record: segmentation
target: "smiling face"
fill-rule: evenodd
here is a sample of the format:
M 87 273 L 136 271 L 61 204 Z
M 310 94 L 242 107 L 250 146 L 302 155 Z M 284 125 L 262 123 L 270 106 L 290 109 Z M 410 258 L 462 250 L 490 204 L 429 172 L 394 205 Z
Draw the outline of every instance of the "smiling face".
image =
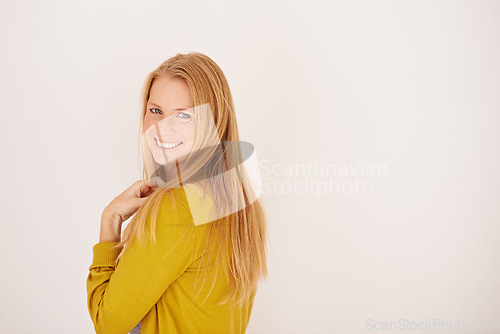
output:
M 149 97 L 143 122 L 145 138 L 155 161 L 159 164 L 163 165 L 189 153 L 193 146 L 196 135 L 196 126 L 194 110 L 194 102 L 187 83 L 183 79 L 170 76 L 165 77 L 156 77 L 153 81 L 150 91 Z

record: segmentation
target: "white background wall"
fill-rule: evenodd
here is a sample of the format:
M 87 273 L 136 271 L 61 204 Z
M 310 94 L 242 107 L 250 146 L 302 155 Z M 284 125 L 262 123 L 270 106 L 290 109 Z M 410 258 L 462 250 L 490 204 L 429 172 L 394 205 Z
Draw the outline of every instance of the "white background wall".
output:
M 430 321 L 436 333 L 446 332 L 433 321 L 463 326 L 496 322 L 497 329 L 483 332 L 500 334 L 500 239 L 499 172 L 500 5 L 499 1 L 332 1 L 282 2 L 52 1 L 2 1 L 0 5 L 1 122 L 0 217 L 1 284 L 0 319 L 3 333 L 93 333 L 93 326 L 87 311 L 85 284 L 94 244 L 98 242 L 102 209 L 115 197 L 140 177 L 138 155 L 139 93 L 147 73 L 178 52 L 200 51 L 217 61 L 227 76 L 235 101 L 241 138 L 254 144 L 261 163 L 264 187 L 263 200 L 270 220 L 269 274 L 257 294 L 248 333 L 370 333 L 373 325 L 408 320 L 411 328 Z M 315 174 L 314 168 L 337 166 L 337 173 Z M 309 167 L 309 171 L 282 175 L 287 168 Z M 370 166 L 382 167 L 375 175 L 368 174 Z M 349 190 L 357 183 L 363 187 L 359 192 Z M 326 188 L 339 183 L 344 188 Z M 338 172 L 347 166 L 347 175 Z

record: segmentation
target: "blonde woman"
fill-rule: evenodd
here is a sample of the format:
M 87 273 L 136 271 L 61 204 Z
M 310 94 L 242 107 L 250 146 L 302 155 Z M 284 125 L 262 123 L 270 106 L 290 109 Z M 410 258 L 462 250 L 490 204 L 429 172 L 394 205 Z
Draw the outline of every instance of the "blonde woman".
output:
M 87 304 L 96 333 L 108 334 L 199 333 L 245 333 L 250 317 L 259 279 L 267 276 L 266 248 L 267 234 L 264 211 L 248 170 L 242 163 L 249 154 L 236 143 L 240 143 L 231 92 L 224 74 L 214 61 L 202 53 L 176 54 L 147 76 L 142 95 L 142 111 L 140 119 L 140 138 L 142 151 L 143 179 L 136 182 L 112 201 L 103 211 L 99 243 L 93 245 L 93 259 L 87 279 Z M 121 226 L 129 217 L 133 218 L 121 234 Z

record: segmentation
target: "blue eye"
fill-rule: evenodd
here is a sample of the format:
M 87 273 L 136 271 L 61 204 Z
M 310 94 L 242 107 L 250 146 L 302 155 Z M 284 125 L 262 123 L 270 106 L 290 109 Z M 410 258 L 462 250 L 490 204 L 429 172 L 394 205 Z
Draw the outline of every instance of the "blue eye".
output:
M 188 119 L 191 118 L 191 115 L 190 115 L 186 113 L 181 113 L 183 112 L 179 113 L 179 116 L 182 118 Z
M 149 110 L 154 114 L 158 114 L 152 111 L 153 110 L 159 110 L 161 114 L 161 110 L 157 108 L 150 108 Z

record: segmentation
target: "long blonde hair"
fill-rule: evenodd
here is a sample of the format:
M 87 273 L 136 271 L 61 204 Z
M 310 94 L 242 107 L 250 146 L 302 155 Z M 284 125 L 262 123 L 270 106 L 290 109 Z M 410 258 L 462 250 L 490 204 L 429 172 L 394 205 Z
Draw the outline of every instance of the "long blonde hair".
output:
M 215 201 L 216 210 L 223 211 L 225 207 L 234 207 L 234 202 L 243 202 L 242 209 L 209 223 L 207 240 L 205 244 L 204 257 L 213 251 L 214 245 L 218 245 L 216 265 L 219 266 L 219 259 L 229 258 L 229 270 L 232 283 L 228 296 L 223 303 L 233 300 L 236 305 L 241 305 L 256 292 L 259 279 L 267 277 L 266 244 L 268 240 L 265 214 L 260 198 L 250 203 L 248 199 L 256 196 L 249 183 L 247 174 L 244 168 L 239 168 L 237 177 L 221 179 L 216 177 L 227 169 L 226 151 L 223 159 L 214 154 L 214 150 L 195 150 L 208 143 L 239 142 L 239 137 L 232 96 L 225 76 L 217 64 L 209 57 L 199 52 L 192 52 L 184 54 L 179 53 L 166 61 L 146 77 L 142 93 L 142 110 L 140 122 L 140 148 L 142 152 L 143 179 L 150 179 L 151 166 L 145 165 L 151 162 L 145 156 L 151 153 L 142 136 L 144 120 L 147 110 L 147 103 L 153 80 L 157 77 L 173 76 L 185 80 L 193 97 L 195 106 L 207 104 L 212 113 L 208 115 L 215 126 L 211 129 L 202 126 L 196 128 L 196 137 L 192 151 L 197 152 L 187 158 L 187 168 L 182 177 L 187 180 L 197 175 L 214 176 L 206 189 Z M 121 240 L 116 247 L 124 246 L 116 261 L 116 266 L 125 250 L 132 240 L 137 239 L 144 242 L 144 238 L 155 240 L 155 234 L 157 215 L 162 198 L 168 194 L 172 199 L 171 188 L 176 186 L 174 182 L 155 191 L 138 210 L 123 232 Z M 199 117 L 207 117 L 207 114 L 201 113 L 196 116 L 201 124 L 207 123 Z M 240 152 L 236 152 L 237 160 L 242 159 Z

